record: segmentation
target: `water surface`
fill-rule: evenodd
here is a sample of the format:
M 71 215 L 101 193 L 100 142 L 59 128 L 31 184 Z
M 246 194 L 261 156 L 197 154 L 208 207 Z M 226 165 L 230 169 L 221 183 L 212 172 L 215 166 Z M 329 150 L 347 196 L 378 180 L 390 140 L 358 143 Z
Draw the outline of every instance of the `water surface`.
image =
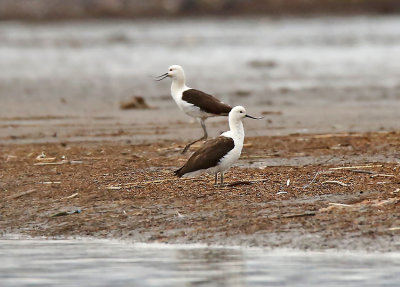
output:
M 252 122 L 246 125 L 246 134 L 250 136 L 298 133 L 355 132 L 399 129 L 398 112 L 400 108 L 400 16 L 358 16 L 354 17 L 264 18 L 222 18 L 121 21 L 104 20 L 49 23 L 0 22 L 0 143 L 64 141 L 115 140 L 121 130 L 128 135 L 119 139 L 137 142 L 165 139 L 195 139 L 201 131 L 199 125 L 187 125 L 190 118 L 178 110 L 170 95 L 170 81 L 155 82 L 152 77 L 165 73 L 170 64 L 181 64 L 185 69 L 188 86 L 205 91 L 232 105 L 244 105 L 253 115 L 273 110 L 273 115 L 268 114 L 263 121 Z M 134 96 L 142 96 L 152 106 L 159 109 L 129 111 L 119 110 L 119 102 Z M 209 127 L 209 135 L 214 137 L 227 129 L 227 119 L 215 118 L 207 121 L 217 124 Z
M 368 253 L 343 251 L 307 252 L 281 249 L 271 250 L 259 248 L 227 247 L 196 245 L 137 244 L 125 242 L 102 240 L 39 240 L 35 239 L 23 240 L 7 240 L 0 240 L 0 257 L 2 261 L 0 268 L 0 276 L 1 286 L 151 286 L 397 286 L 400 281 L 400 253 Z

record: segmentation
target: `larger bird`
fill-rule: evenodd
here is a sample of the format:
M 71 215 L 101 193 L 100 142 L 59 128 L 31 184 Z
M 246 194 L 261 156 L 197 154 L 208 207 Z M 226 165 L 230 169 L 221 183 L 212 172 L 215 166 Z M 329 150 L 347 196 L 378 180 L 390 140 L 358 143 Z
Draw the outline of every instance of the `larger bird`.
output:
M 242 120 L 246 117 L 254 119 L 262 119 L 248 115 L 247 114 L 245 108 L 241 106 L 236 106 L 229 112 L 229 124 L 230 130 L 222 134 L 217 138 L 206 141 L 204 145 L 191 155 L 191 156 L 183 167 L 175 171 L 175 175 L 179 177 L 190 177 L 197 176 L 203 173 L 215 174 L 215 186 L 218 182 L 218 172 L 220 175 L 221 186 L 223 183 L 223 175 L 233 164 L 240 156 L 243 147 L 244 137 L 244 130 Z
M 172 78 L 171 91 L 171 95 L 180 109 L 186 114 L 199 120 L 204 133 L 203 137 L 192 142 L 186 145 L 182 153 L 185 153 L 191 145 L 201 140 L 207 140 L 208 135 L 205 124 L 205 120 L 210 117 L 219 116 L 227 116 L 231 110 L 232 107 L 222 102 L 213 96 L 189 87 L 185 83 L 185 74 L 183 68 L 178 65 L 173 65 L 169 67 L 168 72 L 158 77 L 157 81 L 160 81 L 168 77 Z

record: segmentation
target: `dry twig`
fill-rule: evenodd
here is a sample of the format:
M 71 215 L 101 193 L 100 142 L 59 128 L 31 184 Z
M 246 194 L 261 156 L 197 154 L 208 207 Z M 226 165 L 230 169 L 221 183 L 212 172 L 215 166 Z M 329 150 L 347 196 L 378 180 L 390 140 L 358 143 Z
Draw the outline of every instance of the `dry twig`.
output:
M 372 177 L 370 178 L 381 177 L 395 177 L 395 175 L 391 174 L 375 174 L 370 176 Z
M 36 189 L 30 189 L 30 190 L 20 193 L 11 197 L 11 199 L 17 199 L 24 196 L 32 193 L 36 191 Z
M 357 173 L 374 174 L 374 172 L 373 171 L 363 170 L 356 169 L 354 170 L 351 170 L 352 172 Z
M 325 181 L 321 183 L 324 184 L 337 184 L 343 186 L 348 187 L 349 185 L 339 181 L 329 180 L 330 181 Z
M 310 216 L 314 216 L 317 214 L 313 211 L 307 211 L 303 213 L 292 214 L 281 216 L 281 218 L 290 218 L 301 217 Z
M 353 169 L 368 168 L 382 167 L 382 165 L 365 165 L 363 166 L 352 166 L 344 167 L 340 167 L 328 168 L 331 170 L 344 170 L 351 169 L 349 170 Z
M 334 134 L 326 134 L 314 135 L 309 138 L 329 138 L 333 137 L 354 136 L 352 137 L 357 136 L 361 136 L 361 134 L 357 133 L 338 133 Z
M 111 190 L 119 190 L 123 188 L 119 186 L 109 186 L 107 187 L 106 188 L 106 189 Z
M 67 160 L 61 160 L 63 161 L 55 162 L 40 162 L 33 164 L 36 166 L 52 165 L 62 165 L 70 162 Z
M 309 184 L 304 185 L 303 188 L 304 189 L 312 185 L 314 181 L 315 181 L 317 177 L 320 173 L 320 171 L 318 171 L 315 175 L 313 179 L 311 180 Z
M 75 193 L 71 195 L 66 197 L 60 199 L 71 199 L 79 195 L 79 193 Z
M 341 207 L 352 207 L 352 205 L 339 203 L 329 203 L 330 206 Z

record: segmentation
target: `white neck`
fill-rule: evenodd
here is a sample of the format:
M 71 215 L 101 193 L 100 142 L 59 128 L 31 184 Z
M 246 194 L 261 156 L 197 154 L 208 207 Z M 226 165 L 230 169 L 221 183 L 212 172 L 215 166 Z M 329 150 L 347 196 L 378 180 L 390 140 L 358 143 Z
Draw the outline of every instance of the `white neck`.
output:
M 172 78 L 171 90 L 171 94 L 174 98 L 180 96 L 178 97 L 182 97 L 182 92 L 185 90 L 187 90 L 187 88 L 185 84 L 185 78 L 184 74 Z
M 229 118 L 229 124 L 231 135 L 235 142 L 243 144 L 244 138 L 244 131 L 243 124 L 241 119 L 235 119 Z

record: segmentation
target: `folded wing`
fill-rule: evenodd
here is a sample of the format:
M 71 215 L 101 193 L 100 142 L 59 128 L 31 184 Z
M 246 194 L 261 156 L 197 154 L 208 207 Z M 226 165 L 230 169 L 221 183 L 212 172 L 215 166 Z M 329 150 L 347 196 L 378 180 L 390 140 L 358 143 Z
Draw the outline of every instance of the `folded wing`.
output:
M 234 148 L 234 142 L 232 138 L 223 136 L 206 141 L 204 145 L 191 155 L 191 156 L 184 166 L 179 169 L 175 171 L 175 175 L 181 177 L 186 174 L 192 172 L 200 170 L 206 169 L 217 166 L 220 160 Z
M 192 89 L 184 91 L 182 96 L 182 100 L 192 104 L 198 107 L 203 111 L 207 113 L 218 115 L 228 115 L 232 108 L 232 107 L 222 102 L 216 98 L 210 95 L 198 90 Z

